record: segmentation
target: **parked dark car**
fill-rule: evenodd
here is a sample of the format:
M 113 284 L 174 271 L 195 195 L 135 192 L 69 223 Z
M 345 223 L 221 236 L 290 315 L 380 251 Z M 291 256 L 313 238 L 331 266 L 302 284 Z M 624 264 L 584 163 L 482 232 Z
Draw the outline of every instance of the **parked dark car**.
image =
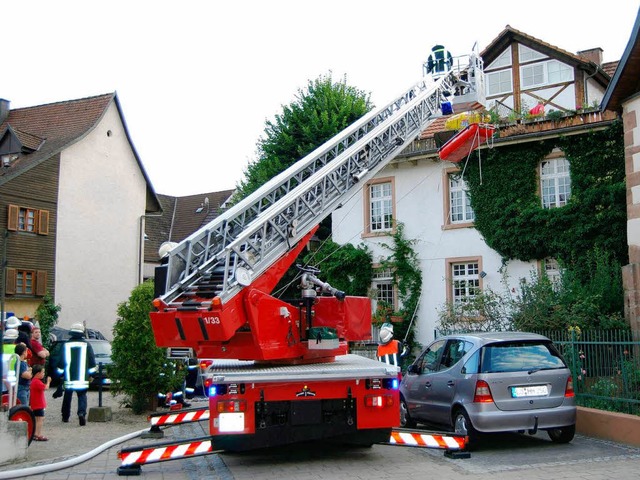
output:
M 409 367 L 401 383 L 401 426 L 412 427 L 418 422 L 442 426 L 460 435 L 468 435 L 470 446 L 477 444 L 478 433 L 517 431 L 533 433 L 544 429 L 555 443 L 569 443 L 575 435 L 576 409 L 571 373 L 561 355 L 550 340 L 542 335 L 514 332 L 453 335 L 439 338 L 427 346 Z
M 97 373 L 93 376 L 89 387 L 96 388 L 102 383 L 103 387 L 107 387 L 111 384 L 111 380 L 108 375 L 108 366 L 112 364 L 111 355 L 111 343 L 107 340 L 97 331 L 93 331 L 98 333 L 101 338 L 90 337 L 85 340 L 92 346 L 97 368 L 102 362 L 102 374 Z M 57 374 L 55 367 L 62 353 L 63 344 L 69 339 L 68 331 L 58 328 L 55 334 L 57 339 L 51 343 L 50 348 L 49 369 L 48 373 L 52 378 L 51 385 L 55 387 L 60 384 L 61 378 Z

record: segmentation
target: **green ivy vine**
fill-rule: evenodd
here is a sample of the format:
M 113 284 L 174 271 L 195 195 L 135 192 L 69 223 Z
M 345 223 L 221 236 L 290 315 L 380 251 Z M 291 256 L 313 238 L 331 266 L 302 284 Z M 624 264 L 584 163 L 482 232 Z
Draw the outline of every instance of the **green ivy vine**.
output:
M 464 174 L 475 215 L 475 227 L 483 236 L 487 245 L 499 253 L 505 262 L 511 259 L 528 261 L 554 257 L 566 265 L 579 266 L 584 257 L 595 249 L 608 252 L 623 265 L 627 263 L 626 220 L 626 196 L 622 123 L 618 121 L 605 130 L 529 143 L 495 148 L 474 153 L 464 169 Z M 567 205 L 560 208 L 542 209 L 538 185 L 538 169 L 540 162 L 555 148 L 560 149 L 570 163 L 571 197 Z
M 405 237 L 404 224 L 398 222 L 392 237 L 393 245 L 383 245 L 391 250 L 391 255 L 381 263 L 383 267 L 392 269 L 394 277 L 394 283 L 397 287 L 401 307 L 398 312 L 403 318 L 402 322 L 394 324 L 394 337 L 399 340 L 405 340 L 411 350 L 421 347 L 415 340 L 415 326 L 418 318 L 414 318 L 418 308 L 422 289 L 422 272 L 417 254 L 413 248 L 414 240 L 410 240 Z M 406 365 L 410 358 L 405 358 L 403 362 Z

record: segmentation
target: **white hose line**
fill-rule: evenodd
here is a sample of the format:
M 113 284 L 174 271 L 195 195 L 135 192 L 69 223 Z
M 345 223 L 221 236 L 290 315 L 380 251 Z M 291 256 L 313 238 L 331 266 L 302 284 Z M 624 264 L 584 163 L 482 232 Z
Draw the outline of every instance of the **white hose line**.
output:
M 38 475 L 66 468 L 72 467 L 96 456 L 106 450 L 118 444 L 137 437 L 149 431 L 149 429 L 144 429 L 112 440 L 84 454 L 56 463 L 8 471 L 0 471 L 0 480 L 9 480 L 34 475 Z

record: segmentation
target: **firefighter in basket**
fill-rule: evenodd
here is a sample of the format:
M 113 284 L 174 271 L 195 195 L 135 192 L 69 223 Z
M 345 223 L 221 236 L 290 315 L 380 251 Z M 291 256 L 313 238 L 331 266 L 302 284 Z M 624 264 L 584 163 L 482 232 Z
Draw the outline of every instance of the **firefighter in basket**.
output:
M 397 340 L 393 339 L 393 326 L 389 323 L 385 323 L 381 326 L 379 335 L 380 341 L 377 351 L 377 356 L 378 360 L 389 365 L 392 365 L 400 367 L 401 358 L 405 356 L 408 352 L 408 348 L 406 344 Z

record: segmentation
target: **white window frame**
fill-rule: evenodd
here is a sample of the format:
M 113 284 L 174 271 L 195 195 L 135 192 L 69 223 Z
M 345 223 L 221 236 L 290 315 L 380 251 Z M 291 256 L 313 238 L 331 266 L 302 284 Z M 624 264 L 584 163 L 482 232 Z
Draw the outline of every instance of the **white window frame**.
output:
M 520 72 L 522 88 L 525 89 L 531 88 L 537 86 L 546 84 L 545 66 L 544 63 L 537 63 L 529 65 L 522 66 Z
M 562 271 L 558 262 L 555 258 L 547 257 L 541 262 L 542 272 L 548 277 L 551 282 L 555 285 L 559 284 L 561 280 L 561 273 Z
M 521 85 L 523 89 L 528 89 L 540 86 L 573 81 L 573 69 L 569 66 L 556 60 L 551 60 L 543 62 L 539 62 L 521 66 L 520 71 Z
M 365 221 L 366 227 L 363 236 L 374 235 L 388 234 L 393 232 L 395 215 L 395 208 L 394 193 L 395 187 L 393 177 L 373 179 L 364 190 L 365 200 Z M 374 209 L 376 213 L 374 216 Z
M 482 270 L 482 265 L 479 258 L 464 258 L 459 259 L 451 259 L 447 260 L 448 284 L 447 299 L 453 304 L 465 303 L 473 300 L 482 289 L 482 279 L 480 274 Z
M 486 88 L 488 97 L 489 96 L 513 92 L 513 87 L 512 70 L 510 69 L 493 72 L 486 74 Z
M 518 58 L 521 63 L 542 59 L 547 57 L 547 56 L 533 49 L 519 43 L 518 48 Z
M 569 161 L 565 158 L 559 157 L 545 159 L 541 162 L 539 167 L 540 185 L 540 195 L 543 208 L 548 209 L 561 207 L 566 205 L 571 197 L 571 189 L 570 166 Z
M 512 65 L 511 50 L 511 46 L 509 46 L 489 65 L 485 66 L 485 70 L 490 70 L 496 68 L 511 66 Z
M 468 194 L 468 188 L 465 181 L 459 173 L 448 173 L 449 209 L 448 219 L 448 223 L 452 225 L 459 224 L 466 224 L 473 223 L 475 219 L 475 214 L 471 205 L 470 197 Z M 454 218 L 454 215 L 462 217 L 460 218 Z
M 574 73 L 573 68 L 568 65 L 563 63 L 556 60 L 552 60 L 547 62 L 547 82 L 551 84 L 566 82 L 574 81 Z M 557 78 L 553 78 L 556 76 L 557 74 Z
M 397 295 L 393 280 L 394 280 L 392 269 L 388 268 L 374 267 L 372 285 L 375 292 L 375 304 L 374 309 L 377 308 L 378 302 L 384 302 L 391 306 L 395 310 L 397 307 Z

